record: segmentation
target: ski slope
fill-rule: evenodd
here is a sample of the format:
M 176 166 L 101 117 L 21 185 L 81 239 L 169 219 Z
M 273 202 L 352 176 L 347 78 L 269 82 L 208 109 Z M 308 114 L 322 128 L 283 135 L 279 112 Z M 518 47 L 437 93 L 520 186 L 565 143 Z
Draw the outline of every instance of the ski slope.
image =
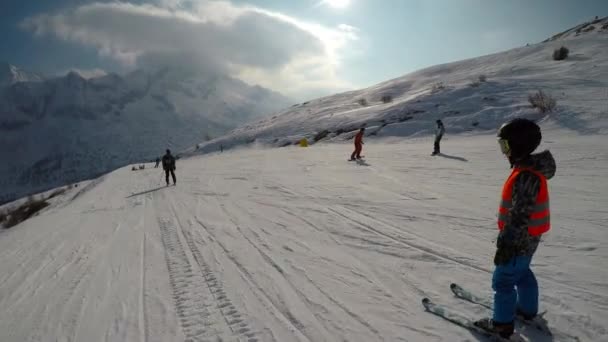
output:
M 0 341 L 469 341 L 486 340 L 423 311 L 421 300 L 425 295 L 474 318 L 489 315 L 485 309 L 453 298 L 448 286 L 453 280 L 489 297 L 496 228 L 495 220 L 500 188 L 510 169 L 500 154 L 494 135 L 447 136 L 442 145 L 443 155 L 431 158 L 431 138 L 366 140 L 364 164 L 347 162 L 351 144 L 317 144 L 309 148 L 268 149 L 249 147 L 177 161 L 178 186 L 164 187 L 160 169 L 149 168 L 132 173 L 127 166 L 63 194 L 40 214 L 0 234 Z M 541 292 L 541 304 L 557 341 L 567 341 L 574 335 L 581 341 L 608 341 L 608 273 L 605 266 L 608 261 L 608 208 L 608 155 L 605 135 L 581 135 L 545 124 L 543 147 L 551 150 L 557 161 L 558 173 L 550 183 L 553 231 L 546 235 L 533 261 Z M 527 341 L 553 341 L 529 329 L 521 330 Z

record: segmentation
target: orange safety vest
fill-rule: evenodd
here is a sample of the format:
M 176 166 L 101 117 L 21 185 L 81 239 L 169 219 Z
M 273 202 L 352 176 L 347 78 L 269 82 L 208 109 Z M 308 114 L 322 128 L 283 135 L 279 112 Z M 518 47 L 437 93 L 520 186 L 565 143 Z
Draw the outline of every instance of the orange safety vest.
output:
M 532 236 L 538 236 L 550 230 L 550 213 L 547 180 L 545 176 L 539 172 L 528 168 L 518 168 L 516 167 L 503 186 L 502 199 L 499 209 L 498 218 L 498 226 L 499 230 L 503 230 L 510 210 L 513 206 L 512 201 L 512 193 L 514 182 L 518 175 L 524 171 L 528 171 L 537 175 L 540 179 L 540 190 L 537 196 L 535 206 L 530 216 L 530 219 L 528 227 L 528 233 Z

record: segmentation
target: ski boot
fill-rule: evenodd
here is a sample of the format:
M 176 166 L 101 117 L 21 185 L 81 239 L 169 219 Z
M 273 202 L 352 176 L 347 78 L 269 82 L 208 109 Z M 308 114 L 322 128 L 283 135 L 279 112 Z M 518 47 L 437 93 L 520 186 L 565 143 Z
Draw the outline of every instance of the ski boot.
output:
M 509 339 L 514 332 L 514 322 L 506 323 L 495 323 L 492 319 L 488 318 L 484 318 L 474 322 L 475 326 L 476 326 L 490 333 L 496 334 L 505 339 Z

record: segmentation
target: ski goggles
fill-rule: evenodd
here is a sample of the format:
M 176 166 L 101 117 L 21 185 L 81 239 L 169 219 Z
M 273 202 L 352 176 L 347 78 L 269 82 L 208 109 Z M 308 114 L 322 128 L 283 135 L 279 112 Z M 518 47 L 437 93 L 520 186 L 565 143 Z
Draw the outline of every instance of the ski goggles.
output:
M 510 147 L 508 141 L 509 140 L 499 138 L 498 141 L 501 151 L 503 154 L 508 156 L 510 152 Z

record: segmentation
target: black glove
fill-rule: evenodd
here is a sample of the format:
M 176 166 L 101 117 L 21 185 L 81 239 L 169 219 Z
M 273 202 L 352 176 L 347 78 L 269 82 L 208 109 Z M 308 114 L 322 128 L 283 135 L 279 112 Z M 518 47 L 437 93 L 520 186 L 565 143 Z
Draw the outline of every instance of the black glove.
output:
M 503 265 L 509 262 L 512 258 L 516 256 L 516 247 L 512 240 L 510 239 L 501 232 L 498 237 L 497 242 L 497 250 L 495 254 L 494 263 L 496 266 Z

